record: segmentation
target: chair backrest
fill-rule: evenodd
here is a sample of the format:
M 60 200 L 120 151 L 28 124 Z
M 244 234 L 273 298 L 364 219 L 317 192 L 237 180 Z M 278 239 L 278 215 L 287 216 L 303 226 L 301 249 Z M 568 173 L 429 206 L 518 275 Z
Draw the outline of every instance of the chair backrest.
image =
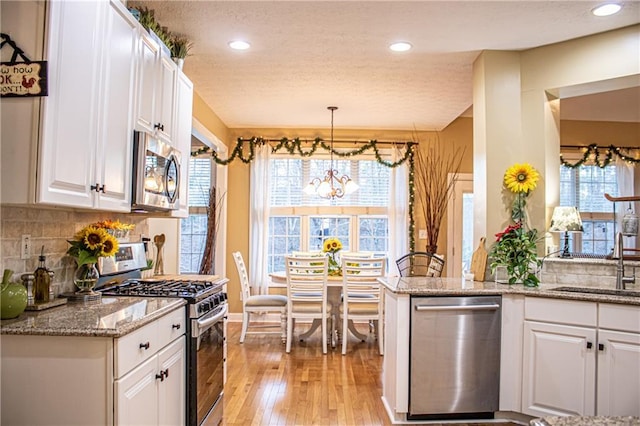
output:
M 291 257 L 322 257 L 326 254 L 321 251 L 306 251 L 308 252 L 302 251 L 294 251 L 291 253 Z
M 248 274 L 245 264 L 243 260 L 242 254 L 238 251 L 239 252 L 233 252 L 232 255 L 234 259 L 239 277 L 241 285 L 241 293 L 243 302 L 246 302 L 250 296 L 250 288 Z
M 356 252 L 350 251 L 341 251 L 340 254 L 341 257 L 351 257 L 366 258 L 370 258 L 374 257 L 374 252 L 366 251 L 360 251 Z
M 387 262 L 386 257 L 376 257 L 364 258 L 356 256 L 341 256 L 342 265 L 343 285 L 343 298 L 350 303 L 356 303 L 360 302 L 365 303 L 377 303 L 380 299 L 381 287 L 377 279 L 381 277 L 385 276 L 385 266 Z
M 432 253 L 426 252 L 412 252 L 403 256 L 396 261 L 397 266 L 401 277 L 417 276 L 440 277 L 445 263 L 444 259 Z
M 288 297 L 291 302 L 318 302 L 318 295 L 322 294 L 322 302 L 326 304 L 326 293 L 328 270 L 328 258 L 315 256 L 303 257 L 286 256 L 285 261 Z

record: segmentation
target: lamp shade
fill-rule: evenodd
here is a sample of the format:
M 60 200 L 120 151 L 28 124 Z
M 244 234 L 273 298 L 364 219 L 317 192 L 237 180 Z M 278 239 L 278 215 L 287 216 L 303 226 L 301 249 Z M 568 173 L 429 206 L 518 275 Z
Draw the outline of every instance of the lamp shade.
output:
M 576 207 L 562 206 L 556 206 L 554 209 L 549 230 L 551 232 L 583 232 L 583 227 L 580 215 Z

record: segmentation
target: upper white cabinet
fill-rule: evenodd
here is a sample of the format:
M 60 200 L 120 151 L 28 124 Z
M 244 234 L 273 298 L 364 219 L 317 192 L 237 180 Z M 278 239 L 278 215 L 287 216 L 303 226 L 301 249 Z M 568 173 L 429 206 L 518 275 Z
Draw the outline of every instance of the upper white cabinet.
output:
M 178 69 L 176 65 L 167 54 L 163 52 L 157 41 L 144 29 L 140 28 L 139 35 L 140 57 L 137 86 L 136 130 L 149 132 L 166 141 L 172 143 L 175 137 L 174 130 L 174 120 L 176 89 Z
M 180 71 L 177 80 L 175 122 L 175 145 L 182 153 L 179 192 L 179 209 L 172 212 L 172 217 L 188 217 L 189 212 L 188 207 L 188 181 L 191 146 L 192 120 L 193 86 L 192 82 Z
M 19 34 L 33 53 L 30 58 L 48 60 L 48 97 L 2 99 L 2 153 L 0 157 L 2 174 L 2 202 L 9 204 L 42 204 L 99 210 L 129 212 L 131 207 L 133 129 L 150 132 L 169 143 L 182 143 L 184 127 L 191 126 L 191 105 L 188 106 L 189 116 L 177 104 L 192 96 L 193 87 L 189 83 L 186 94 L 180 94 L 177 84 L 186 78 L 169 57 L 132 16 L 120 0 L 98 0 L 87 2 L 46 2 L 47 7 L 23 7 L 20 2 L 11 2 L 2 6 L 3 32 Z M 188 149 L 181 148 L 187 155 L 183 160 L 188 162 Z M 32 22 L 30 26 L 21 22 Z
M 49 96 L 42 99 L 41 138 L 38 162 L 37 202 L 51 204 L 119 211 L 130 211 L 132 136 L 132 106 L 135 70 L 134 58 L 136 50 L 135 38 L 137 23 L 118 0 L 106 2 L 49 2 L 49 29 L 46 56 L 49 62 Z

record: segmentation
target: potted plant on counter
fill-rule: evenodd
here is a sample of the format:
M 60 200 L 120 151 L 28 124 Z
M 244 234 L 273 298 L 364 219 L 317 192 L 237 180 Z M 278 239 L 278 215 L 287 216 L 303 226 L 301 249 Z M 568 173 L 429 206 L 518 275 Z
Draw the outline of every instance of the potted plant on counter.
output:
M 539 285 L 539 279 L 532 268 L 536 269 L 540 267 L 541 263 L 537 256 L 537 247 L 538 233 L 536 229 L 526 229 L 526 199 L 535 188 L 539 179 L 539 173 L 528 163 L 515 164 L 506 171 L 504 177 L 504 186 L 515 195 L 511 208 L 511 218 L 515 223 L 496 235 L 496 241 L 492 247 L 489 255 L 491 259 L 491 271 L 496 277 L 496 281 L 511 284 L 521 283 L 526 286 L 535 287 Z M 502 271 L 506 272 L 506 277 L 499 276 Z

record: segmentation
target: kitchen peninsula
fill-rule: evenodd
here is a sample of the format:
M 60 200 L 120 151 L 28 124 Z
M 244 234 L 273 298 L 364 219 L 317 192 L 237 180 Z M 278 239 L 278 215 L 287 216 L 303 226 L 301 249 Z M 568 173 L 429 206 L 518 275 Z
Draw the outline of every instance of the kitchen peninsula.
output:
M 640 300 L 635 287 L 631 287 L 628 296 L 583 293 L 557 290 L 562 284 L 544 282 L 537 288 L 483 282 L 465 281 L 461 278 L 389 277 L 380 280 L 385 288 L 385 356 L 383 362 L 383 402 L 392 421 L 408 421 L 410 411 L 410 364 L 412 299 L 448 296 L 501 296 L 501 346 L 499 376 L 499 412 L 496 416 L 509 418 L 509 413 L 538 417 L 558 415 L 640 415 L 640 408 L 637 403 L 640 398 Z M 460 356 L 475 357 L 476 352 L 462 352 Z

